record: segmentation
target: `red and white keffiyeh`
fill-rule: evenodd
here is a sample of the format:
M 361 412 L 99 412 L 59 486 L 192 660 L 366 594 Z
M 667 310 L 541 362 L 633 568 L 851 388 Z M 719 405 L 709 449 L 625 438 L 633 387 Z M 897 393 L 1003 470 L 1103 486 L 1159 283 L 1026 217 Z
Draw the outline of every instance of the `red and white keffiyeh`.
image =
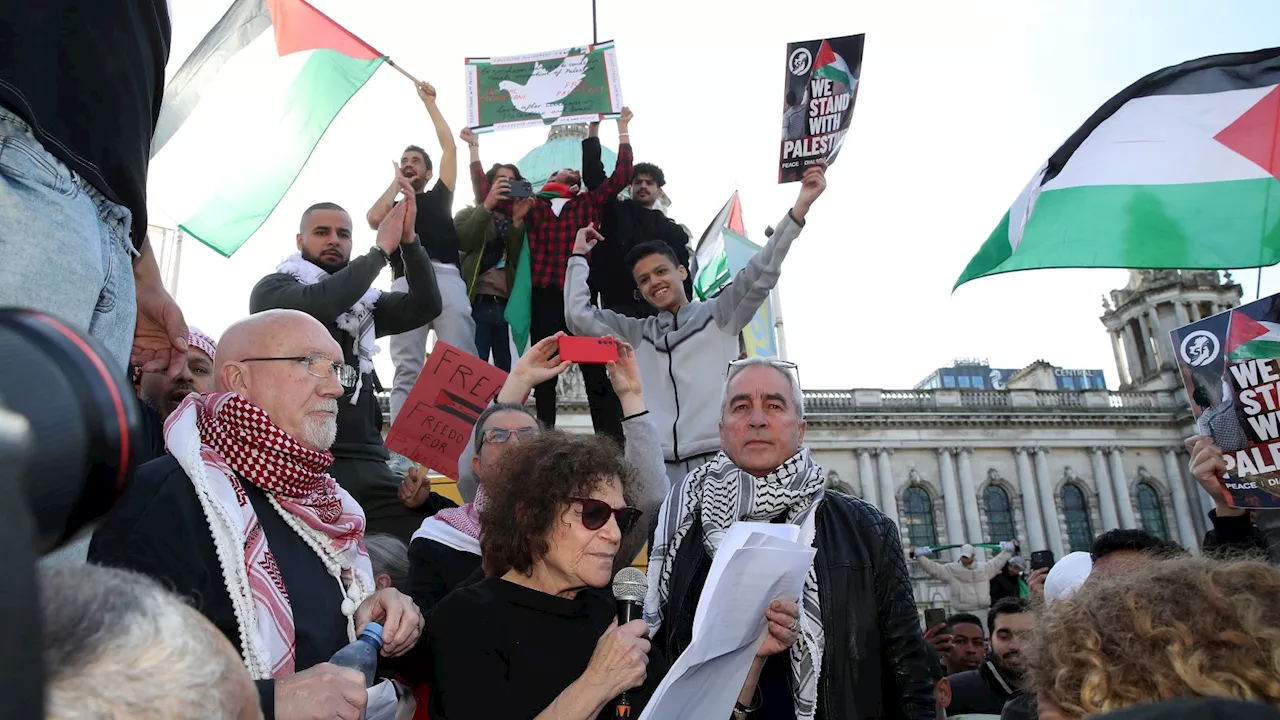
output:
M 333 455 L 304 448 L 272 422 L 267 413 L 236 393 L 189 394 L 165 422 L 166 445 L 192 482 L 205 512 L 237 619 L 244 661 L 254 679 L 280 678 L 293 674 L 296 654 L 295 628 L 288 593 L 259 521 L 240 480 L 246 480 L 265 491 L 272 505 L 322 560 L 341 588 L 349 638 L 355 640 L 354 611 L 375 590 L 372 568 L 363 544 L 365 517 L 360 505 L 326 473 Z
M 477 555 L 481 554 L 479 542 L 480 530 L 479 513 L 488 499 L 482 484 L 477 490 L 474 502 L 465 504 L 459 507 L 442 510 L 424 520 L 421 526 L 411 537 L 411 542 L 419 538 L 426 538 L 443 544 L 447 547 Z

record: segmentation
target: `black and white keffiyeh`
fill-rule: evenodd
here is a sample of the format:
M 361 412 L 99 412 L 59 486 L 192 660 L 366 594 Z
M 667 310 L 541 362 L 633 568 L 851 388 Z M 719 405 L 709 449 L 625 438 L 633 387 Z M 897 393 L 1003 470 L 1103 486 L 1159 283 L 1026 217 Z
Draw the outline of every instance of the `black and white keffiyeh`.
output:
M 362 390 L 363 376 L 373 371 L 372 358 L 381 350 L 376 343 L 375 322 L 373 312 L 381 294 L 380 290 L 370 287 L 354 305 L 336 319 L 337 326 L 357 339 L 356 350 L 359 360 L 359 377 L 355 391 L 350 402 L 355 405 Z M 295 253 L 283 261 L 277 268 L 277 272 L 290 275 L 304 285 L 311 285 L 329 277 L 329 273 L 313 263 L 303 258 L 300 253 Z
M 801 542 L 811 546 L 814 541 L 814 523 L 810 521 L 823 498 L 823 479 L 820 467 L 814 463 L 807 448 L 802 448 L 773 473 L 760 479 L 738 468 L 723 452 L 687 476 L 681 485 L 669 494 L 658 517 L 648 568 L 649 589 L 644 604 L 644 617 L 654 638 L 663 621 L 662 608 L 667 604 L 672 572 L 679 547 L 695 521 L 700 521 L 707 552 L 713 556 L 730 525 L 739 520 L 768 521 L 784 514 L 786 522 L 803 527 Z M 812 720 L 816 713 L 818 679 L 821 666 L 824 639 L 815 567 L 811 566 L 805 578 L 799 639 L 790 649 L 792 690 L 797 720 Z

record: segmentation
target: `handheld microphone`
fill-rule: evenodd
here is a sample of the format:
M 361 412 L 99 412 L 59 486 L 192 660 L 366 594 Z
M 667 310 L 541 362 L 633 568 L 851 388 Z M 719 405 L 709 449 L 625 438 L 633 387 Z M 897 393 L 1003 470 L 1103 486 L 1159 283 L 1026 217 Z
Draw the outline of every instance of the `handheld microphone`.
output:
M 620 570 L 615 576 L 613 584 L 613 592 L 617 605 L 617 620 L 619 625 L 638 619 L 643 619 L 643 604 L 648 588 L 648 581 L 644 572 L 634 567 L 627 567 Z M 616 720 L 629 720 L 632 716 L 632 708 L 628 691 L 624 691 L 618 698 L 615 704 L 615 712 L 614 716 Z

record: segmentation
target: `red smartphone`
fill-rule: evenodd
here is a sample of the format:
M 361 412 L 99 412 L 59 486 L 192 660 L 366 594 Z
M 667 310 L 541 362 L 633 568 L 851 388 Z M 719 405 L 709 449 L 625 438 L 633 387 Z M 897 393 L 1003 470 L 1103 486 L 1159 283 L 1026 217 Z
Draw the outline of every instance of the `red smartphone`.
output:
M 618 348 L 614 341 L 608 338 L 588 337 L 578 337 L 565 335 L 558 339 L 560 360 L 586 364 L 601 364 L 618 361 Z

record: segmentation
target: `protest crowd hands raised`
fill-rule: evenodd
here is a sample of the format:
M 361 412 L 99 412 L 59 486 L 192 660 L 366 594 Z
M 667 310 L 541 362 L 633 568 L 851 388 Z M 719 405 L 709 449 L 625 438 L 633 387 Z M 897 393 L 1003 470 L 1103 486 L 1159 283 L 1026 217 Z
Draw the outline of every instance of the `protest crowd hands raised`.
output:
M 519 359 L 513 367 L 504 385 L 497 398 L 498 402 L 523 403 L 533 388 L 542 383 L 557 377 L 567 370 L 574 363 L 558 360 L 558 341 L 567 333 L 559 332 L 539 341 L 529 348 Z

